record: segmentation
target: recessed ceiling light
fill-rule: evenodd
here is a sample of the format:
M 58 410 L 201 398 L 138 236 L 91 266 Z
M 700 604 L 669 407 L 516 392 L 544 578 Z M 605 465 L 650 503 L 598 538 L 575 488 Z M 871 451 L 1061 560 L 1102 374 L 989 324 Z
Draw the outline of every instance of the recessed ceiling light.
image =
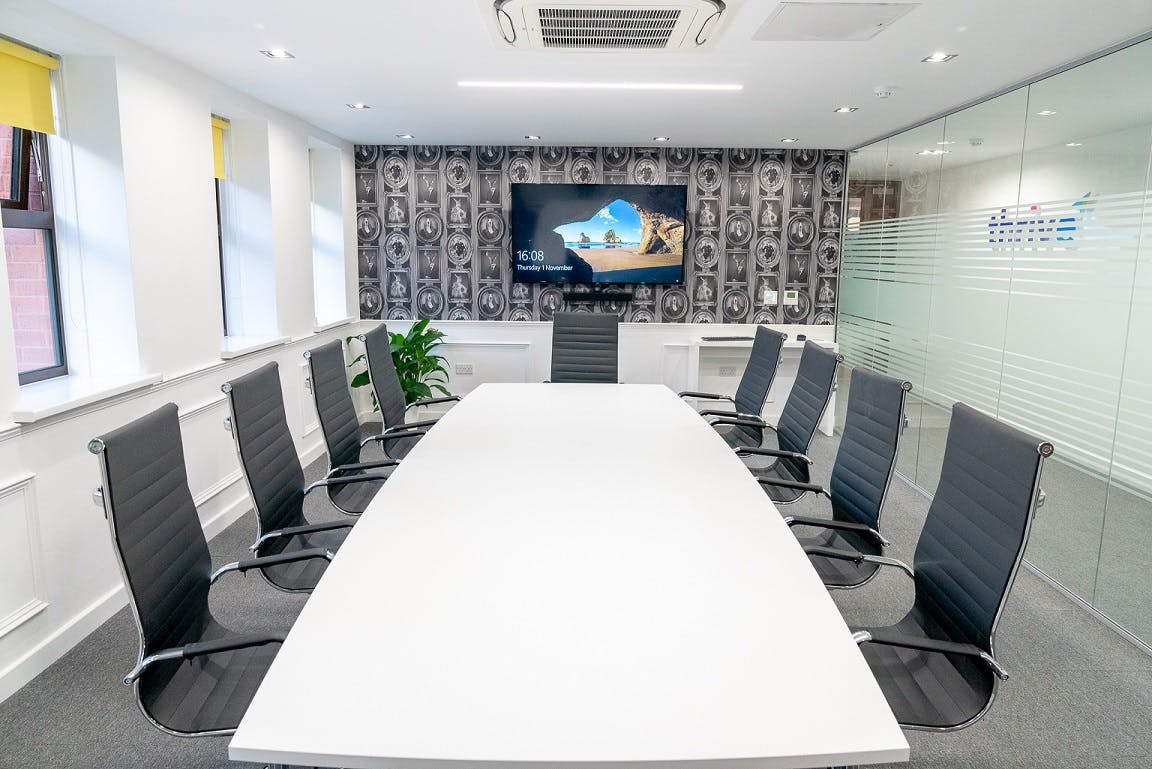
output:
M 524 139 L 531 141 L 538 141 L 540 140 L 540 136 L 536 135 L 530 135 L 532 134 L 528 135 L 525 135 Z
M 670 140 L 670 137 L 666 136 L 655 136 L 652 141 L 659 142 L 666 142 Z
M 356 102 L 354 103 L 348 103 L 346 106 L 352 109 L 357 110 L 363 110 L 370 109 L 371 106 L 362 102 Z
M 918 152 L 917 155 L 926 156 L 934 156 L 950 154 L 950 150 L 938 149 L 925 149 Z
M 849 113 L 853 112 L 858 110 L 858 107 L 852 106 L 842 106 L 835 109 L 833 112 L 842 114 Z
M 396 134 L 396 138 L 404 140 L 409 140 L 414 139 L 413 135 L 409 133 L 400 133 Z
M 291 59 L 295 58 L 294 54 L 282 48 L 273 48 L 259 51 L 268 58 L 280 60 Z
M 598 90 L 644 90 L 667 91 L 679 90 L 690 91 L 739 91 L 744 87 L 740 84 L 710 83 L 613 82 L 578 82 L 556 81 L 458 81 L 458 86 L 464 88 L 492 88 Z
M 955 141 L 950 140 L 946 140 L 944 141 L 940 141 L 936 142 L 937 145 L 944 146 L 952 145 L 956 143 Z
M 793 143 L 798 142 L 798 138 L 781 138 L 780 141 L 782 143 Z
M 1081 142 L 1069 142 L 1064 145 L 1071 148 L 1083 146 Z
M 1036 112 L 1036 116 L 1052 116 L 1057 114 L 1056 110 L 1047 109 Z
M 937 51 L 921 60 L 922 62 L 929 63 L 940 63 L 947 62 L 957 57 L 957 54 L 942 52 Z

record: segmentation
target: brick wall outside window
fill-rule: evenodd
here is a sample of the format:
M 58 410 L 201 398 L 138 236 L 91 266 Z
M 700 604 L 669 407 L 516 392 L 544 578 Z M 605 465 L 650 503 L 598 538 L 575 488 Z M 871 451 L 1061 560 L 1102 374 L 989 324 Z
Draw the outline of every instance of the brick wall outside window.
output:
M 10 126 L 0 125 L 0 196 L 7 197 L 11 189 L 12 177 L 13 128 Z
M 51 303 L 46 266 L 46 240 L 43 230 L 9 229 L 4 230 L 4 240 L 17 355 L 18 371 L 23 372 L 57 364 L 57 357 L 51 313 Z
M 15 226 L 6 219 L 3 235 L 18 371 L 22 374 L 60 365 L 62 356 L 57 341 L 50 267 L 52 256 L 52 238 L 49 230 Z M 11 193 L 13 151 L 20 149 L 14 145 L 15 133 L 10 126 L 0 126 L 0 196 L 7 198 Z M 28 162 L 27 197 L 26 211 L 45 211 L 42 183 L 36 161 Z

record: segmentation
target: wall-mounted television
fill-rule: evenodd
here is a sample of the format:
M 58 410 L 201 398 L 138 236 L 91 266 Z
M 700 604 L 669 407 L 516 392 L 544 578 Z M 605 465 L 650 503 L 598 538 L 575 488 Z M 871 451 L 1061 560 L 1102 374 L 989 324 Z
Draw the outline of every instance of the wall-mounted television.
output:
M 510 208 L 513 281 L 520 282 L 591 284 L 682 283 L 684 279 L 684 247 L 687 187 L 683 185 L 568 184 L 539 184 L 517 183 L 511 185 Z

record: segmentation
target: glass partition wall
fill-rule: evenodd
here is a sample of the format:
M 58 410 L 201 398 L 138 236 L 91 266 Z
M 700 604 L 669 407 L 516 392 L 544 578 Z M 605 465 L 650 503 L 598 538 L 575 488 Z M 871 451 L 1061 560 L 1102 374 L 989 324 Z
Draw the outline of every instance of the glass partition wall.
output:
M 1144 74 L 1152 70 L 1152 41 L 1146 41 L 852 152 L 849 157 L 849 184 L 838 337 L 845 359 L 913 382 L 898 466 L 901 475 L 931 495 L 938 480 L 951 405 L 960 400 L 1056 443 L 1042 481 L 1044 496 L 1026 556 L 1029 562 L 1145 643 L 1152 646 L 1152 184 L 1152 85 Z

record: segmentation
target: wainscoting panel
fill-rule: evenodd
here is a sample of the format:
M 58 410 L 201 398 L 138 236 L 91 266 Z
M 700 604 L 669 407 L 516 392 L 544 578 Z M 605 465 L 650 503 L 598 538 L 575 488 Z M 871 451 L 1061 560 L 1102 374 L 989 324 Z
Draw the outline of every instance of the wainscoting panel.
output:
M 0 559 L 0 638 L 31 618 L 48 606 L 42 596 L 39 530 L 33 488 L 34 476 L 30 474 L 7 482 L 0 487 L 0 534 L 5 542 L 4 557 Z
M 615 313 L 628 322 L 834 324 L 838 290 L 844 193 L 845 152 L 836 150 L 645 148 L 613 147 L 393 146 L 361 145 L 355 149 L 361 319 L 407 320 L 417 317 L 462 321 L 473 320 L 549 321 L 559 309 Z M 558 285 L 512 283 L 509 222 L 509 184 L 526 182 L 559 183 L 685 184 L 688 191 L 685 284 L 636 287 L 632 302 L 566 302 Z M 797 290 L 797 304 L 783 305 L 784 290 Z
M 532 382 L 532 344 L 528 341 L 486 341 L 463 342 L 444 341 L 436 351 L 446 358 L 451 384 L 451 393 L 462 396 L 484 382 Z

